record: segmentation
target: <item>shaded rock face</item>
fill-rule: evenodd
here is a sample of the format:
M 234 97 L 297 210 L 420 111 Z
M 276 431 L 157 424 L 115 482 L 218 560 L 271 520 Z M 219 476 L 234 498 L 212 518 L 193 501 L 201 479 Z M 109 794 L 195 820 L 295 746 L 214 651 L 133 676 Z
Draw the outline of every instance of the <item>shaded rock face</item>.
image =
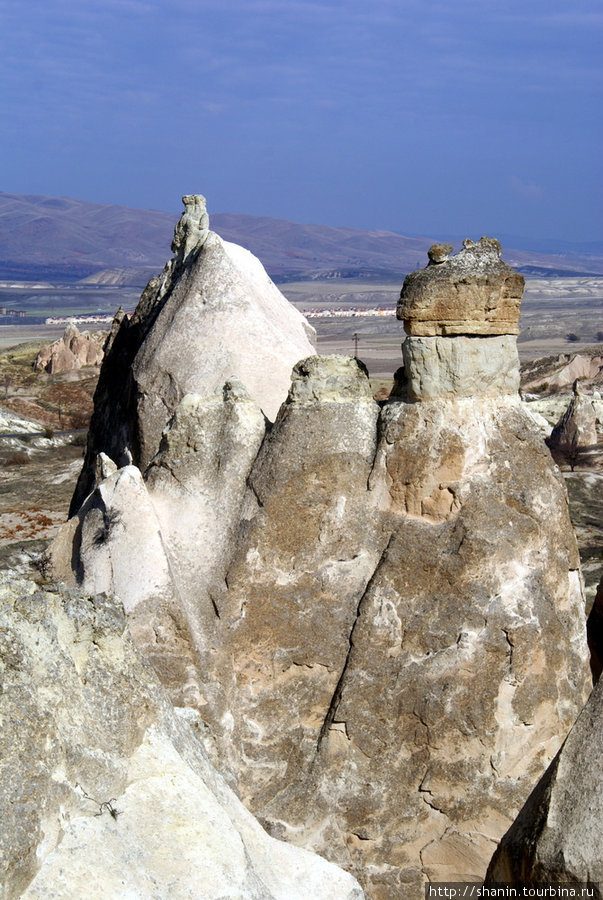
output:
M 494 239 L 483 237 L 477 242 L 465 240 L 461 251 L 450 258 L 451 245 L 436 245 L 429 251 L 430 261 L 426 268 L 409 274 L 405 279 L 397 309 L 397 317 L 403 320 L 407 334 L 425 336 L 465 334 L 484 335 L 517 334 L 520 304 L 524 287 L 524 278 L 500 259 L 501 249 L 499 242 Z
M 590 653 L 591 668 L 593 676 L 593 681 L 596 683 L 600 678 L 603 671 L 603 576 L 597 587 L 593 604 L 587 622 L 587 637 Z
M 233 377 L 239 379 L 268 418 L 273 420 L 287 393 L 292 365 L 313 352 L 314 330 L 284 297 L 268 277 L 260 262 L 243 248 L 223 241 L 210 230 L 204 198 L 197 194 L 183 197 L 186 209 L 174 232 L 173 255 L 158 278 L 151 279 L 131 319 L 119 313 L 107 343 L 106 357 L 97 388 L 86 457 L 70 513 L 75 513 L 93 486 L 94 458 L 103 451 L 120 465 L 132 460 L 143 472 L 158 451 L 162 433 L 185 394 L 209 395 Z
M 603 768 L 603 682 L 599 681 L 564 744 L 533 792 L 510 829 L 505 835 L 488 868 L 487 879 L 491 881 L 522 882 L 529 884 L 573 881 L 592 884 L 592 896 L 600 898 L 603 879 L 603 855 L 601 851 L 601 824 L 603 820 L 603 791 L 601 783 Z
M 86 366 L 97 366 L 102 364 L 104 354 L 103 347 L 105 335 L 89 332 L 80 332 L 74 324 L 68 324 L 62 338 L 41 349 L 34 363 L 34 370 L 39 371 L 44 370 L 51 374 L 59 374 L 77 369 Z
M 106 595 L 86 596 L 44 588 L 4 576 L 0 589 L 0 629 L 2 681 L 0 747 L 1 882 L 3 900 L 60 897 L 64 900 L 130 896 L 177 900 L 198 896 L 217 900 L 226 896 L 280 900 L 312 898 L 359 900 L 364 896 L 352 877 L 319 857 L 269 838 L 211 766 L 190 724 L 175 713 L 151 668 L 142 661 L 128 636 L 122 605 Z
M 317 850 L 357 875 L 373 900 L 423 897 L 424 881 L 482 879 L 494 847 L 560 745 L 585 701 L 590 683 L 579 563 L 564 486 L 538 431 L 519 402 L 513 341 L 505 332 L 471 337 L 472 319 L 458 335 L 409 336 L 403 390 L 379 410 L 361 363 L 346 357 L 309 357 L 295 365 L 288 397 L 268 430 L 252 397 L 233 380 L 215 392 L 180 397 L 150 465 L 135 479 L 131 465 L 105 475 L 89 503 L 53 547 L 49 562 L 54 575 L 87 585 L 104 563 L 87 555 L 87 521 L 102 500 L 108 524 L 120 472 L 144 491 L 163 547 L 152 554 L 157 573 L 156 596 L 124 578 L 130 627 L 176 701 L 196 707 L 206 724 L 207 748 L 271 834 Z M 472 251 L 477 275 L 467 263 L 464 278 L 478 291 L 480 274 L 501 265 L 488 244 Z M 431 269 L 452 265 L 445 248 L 433 254 Z M 477 346 L 492 346 L 501 361 L 489 369 L 489 354 Z M 480 300 L 485 310 L 491 298 L 489 281 Z

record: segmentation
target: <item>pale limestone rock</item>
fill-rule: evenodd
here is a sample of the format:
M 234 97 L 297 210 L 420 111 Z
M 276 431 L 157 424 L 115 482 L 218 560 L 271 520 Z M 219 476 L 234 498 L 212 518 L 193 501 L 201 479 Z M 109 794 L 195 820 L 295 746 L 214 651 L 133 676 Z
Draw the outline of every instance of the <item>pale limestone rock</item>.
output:
M 600 373 L 603 368 L 603 355 L 598 355 L 588 356 L 577 354 L 568 358 L 567 364 L 565 365 L 548 380 L 549 387 L 566 388 L 574 383 L 576 379 L 584 380 L 588 381 Z
M 463 241 L 463 250 L 444 261 L 441 252 L 426 268 L 409 274 L 405 279 L 397 309 L 397 318 L 403 319 L 406 332 L 411 335 L 427 336 L 440 335 L 497 335 L 518 333 L 519 309 L 524 287 L 524 278 L 500 259 L 501 249 L 499 242 L 493 239 L 482 237 L 477 243 L 470 240 Z
M 104 334 L 93 332 L 80 332 L 74 324 L 68 324 L 62 337 L 51 345 L 46 346 L 41 349 L 34 363 L 34 370 L 39 371 L 44 370 L 52 374 L 58 374 L 78 369 L 84 366 L 97 366 L 102 364 L 104 354 L 103 347 L 105 338 Z
M 210 393 L 233 377 L 238 378 L 269 419 L 274 419 L 281 403 L 286 396 L 293 364 L 313 351 L 302 316 L 288 302 L 268 277 L 260 262 L 247 250 L 222 240 L 211 232 L 187 278 L 177 283 L 135 359 L 132 372 L 138 395 L 137 409 L 141 467 L 146 467 L 157 450 L 160 436 L 166 422 L 165 398 L 172 409 L 185 393 Z
M 159 449 L 162 432 L 185 394 L 209 395 L 233 378 L 239 379 L 270 421 L 287 395 L 292 365 L 314 352 L 315 331 L 271 281 L 258 259 L 242 247 L 221 240 L 217 234 L 209 231 L 204 199 L 194 195 L 184 198 L 186 210 L 176 228 L 173 246 L 174 255 L 158 278 L 150 280 L 132 317 L 123 317 L 112 331 L 95 398 L 95 410 L 91 421 L 86 458 L 69 513 L 75 514 L 92 488 L 94 460 L 103 451 L 121 466 L 128 448 L 133 462 L 144 472 Z
M 601 851 L 601 836 L 603 824 L 603 787 L 602 783 L 603 761 L 603 681 L 599 681 L 563 746 L 501 842 L 488 869 L 488 881 L 534 884 L 576 882 L 592 884 L 595 898 L 601 896 L 599 887 L 603 881 L 603 855 Z
M 519 363 L 515 338 L 511 335 L 488 337 L 469 337 L 460 335 L 455 337 L 438 336 L 428 337 L 408 336 L 402 346 L 405 373 L 407 378 L 406 391 L 409 400 L 430 400 L 454 396 L 467 397 L 486 395 L 495 396 L 512 394 L 516 396 L 519 386 Z
M 219 900 L 228 896 L 253 900 L 360 900 L 364 896 L 352 877 L 320 858 L 269 838 L 212 767 L 187 723 L 176 716 L 150 667 L 142 662 L 128 636 L 122 607 L 108 596 L 85 597 L 64 591 L 40 590 L 34 584 L 15 581 L 5 574 L 0 587 L 0 662 L 3 688 L 0 703 L 3 725 L 0 735 L 0 863 L 3 900 L 103 900 L 107 897 L 154 897 L 158 900 Z

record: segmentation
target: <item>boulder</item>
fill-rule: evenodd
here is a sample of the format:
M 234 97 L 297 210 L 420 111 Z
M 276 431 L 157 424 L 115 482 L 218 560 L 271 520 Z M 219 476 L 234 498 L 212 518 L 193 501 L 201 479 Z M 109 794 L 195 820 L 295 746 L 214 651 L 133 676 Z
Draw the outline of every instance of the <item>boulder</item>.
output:
M 603 855 L 601 851 L 601 835 L 603 823 L 603 787 L 602 783 L 603 761 L 603 681 L 599 681 L 564 744 L 528 799 L 515 821 L 503 838 L 488 868 L 487 883 L 497 882 L 522 883 L 527 885 L 574 882 L 591 885 L 591 896 L 600 898 L 603 879 Z
M 477 242 L 465 240 L 461 251 L 448 259 L 450 245 L 435 245 L 430 251 L 430 262 L 427 267 L 409 274 L 404 282 L 397 308 L 397 318 L 404 320 L 405 331 L 410 335 L 428 336 L 441 335 L 505 335 L 518 333 L 519 312 L 525 278 L 500 259 L 501 245 L 494 239 L 483 237 Z
M 220 900 L 226 896 L 263 900 L 361 900 L 363 893 L 352 877 L 319 857 L 269 838 L 207 760 L 191 724 L 195 717 L 176 715 L 151 668 L 141 660 L 128 635 L 122 606 L 107 594 L 85 595 L 17 581 L 4 574 L 0 588 L 0 655 L 2 675 L 0 751 L 0 873 L 3 900 L 70 900 L 152 896 L 158 900 Z

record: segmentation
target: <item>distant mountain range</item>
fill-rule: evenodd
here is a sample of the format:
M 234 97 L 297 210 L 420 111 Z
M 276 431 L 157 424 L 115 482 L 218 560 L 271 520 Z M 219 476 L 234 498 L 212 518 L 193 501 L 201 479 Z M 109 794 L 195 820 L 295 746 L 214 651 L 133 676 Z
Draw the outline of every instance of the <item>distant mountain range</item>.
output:
M 66 198 L 0 193 L 0 279 L 88 281 L 121 284 L 144 284 L 150 275 L 159 270 L 169 256 L 173 229 L 179 214 L 92 203 Z M 410 237 L 383 230 L 362 231 L 349 228 L 299 224 L 279 219 L 227 213 L 210 215 L 211 227 L 225 239 L 245 246 L 260 258 L 270 274 L 278 280 L 325 278 L 396 278 L 425 264 L 427 248 L 443 236 Z M 505 259 L 525 273 L 533 275 L 603 275 L 603 247 L 597 244 L 582 247 L 565 242 L 550 243 L 551 252 L 546 252 L 547 242 L 532 242 L 533 249 L 512 246 L 510 238 L 503 242 Z M 451 241 L 460 248 L 461 239 Z

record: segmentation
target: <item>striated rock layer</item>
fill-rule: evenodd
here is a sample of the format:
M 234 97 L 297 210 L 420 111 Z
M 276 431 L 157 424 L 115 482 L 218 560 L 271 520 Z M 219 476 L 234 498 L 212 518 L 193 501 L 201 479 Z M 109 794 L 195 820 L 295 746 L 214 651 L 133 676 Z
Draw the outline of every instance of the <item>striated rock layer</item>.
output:
M 71 900 L 151 896 L 157 900 L 218 900 L 227 896 L 263 900 L 305 900 L 308 896 L 330 900 L 361 900 L 364 895 L 351 876 L 320 858 L 269 838 L 212 767 L 186 718 L 177 716 L 152 670 L 141 659 L 128 636 L 122 605 L 106 595 L 86 596 L 48 589 L 4 577 L 0 586 L 0 638 L 2 682 L 0 748 L 0 876 L 3 899 Z
M 405 279 L 397 309 L 397 317 L 403 320 L 407 334 L 423 336 L 468 334 L 477 335 L 517 334 L 521 299 L 523 295 L 524 277 L 500 259 L 501 249 L 500 243 L 494 239 L 483 237 L 477 242 L 465 240 L 461 251 L 452 257 L 447 254 L 453 249 L 450 245 L 434 245 L 429 252 L 430 260 L 427 268 L 410 273 Z
M 120 587 L 134 634 L 177 703 L 196 707 L 205 722 L 207 748 L 247 804 L 273 834 L 318 851 L 357 875 L 372 900 L 422 897 L 424 881 L 481 880 L 495 846 L 564 739 L 588 694 L 589 681 L 581 578 L 564 485 L 530 416 L 523 411 L 517 392 L 516 350 L 498 315 L 495 334 L 475 335 L 476 304 L 493 311 L 492 278 L 507 299 L 520 288 L 498 259 L 498 250 L 485 241 L 464 248 L 463 285 L 454 315 L 467 326 L 459 335 L 411 334 L 396 395 L 380 410 L 373 400 L 363 364 L 346 357 L 308 357 L 295 366 L 287 398 L 269 430 L 249 391 L 233 378 L 213 392 L 195 392 L 165 400 L 172 411 L 152 460 L 142 473 L 131 464 L 113 471 L 105 457 L 98 458 L 96 489 L 50 550 L 48 566 L 53 575 L 96 590 Z M 140 433 L 155 433 L 154 405 L 144 404 Z M 435 247 L 430 268 L 454 266 L 446 247 Z M 431 299 L 437 310 L 443 296 L 438 279 Z M 421 317 L 435 321 L 424 293 Z M 128 509 L 148 510 L 140 524 Z M 138 566 L 127 563 L 127 547 L 133 548 Z M 270 368 L 257 351 L 258 368 Z

